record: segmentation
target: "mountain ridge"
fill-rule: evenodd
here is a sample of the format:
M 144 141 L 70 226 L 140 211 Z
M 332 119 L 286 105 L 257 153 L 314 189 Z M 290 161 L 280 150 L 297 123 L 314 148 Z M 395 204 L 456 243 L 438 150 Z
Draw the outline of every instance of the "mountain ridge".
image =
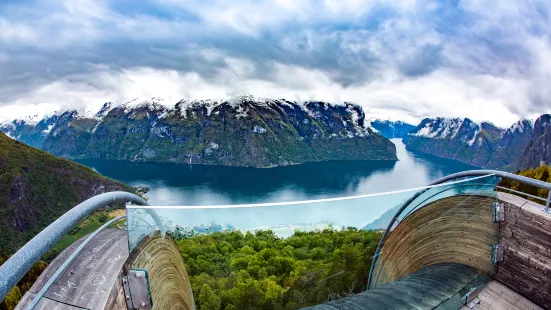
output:
M 300 103 L 283 99 L 258 99 L 250 95 L 227 101 L 201 100 L 188 101 L 180 100 L 171 107 L 161 98 L 156 97 L 143 101 L 136 100 L 117 105 L 109 102 L 95 113 L 84 113 L 73 110 L 56 115 L 57 119 L 43 122 L 48 127 L 39 131 L 34 124 L 23 123 L 16 127 L 14 122 L 0 126 L 0 130 L 19 140 L 62 157 L 71 158 L 98 158 L 144 162 L 162 162 L 208 164 L 254 167 L 269 167 L 329 160 L 397 160 L 395 146 L 387 139 L 380 135 L 370 126 L 361 107 L 350 103 L 337 105 L 319 101 L 308 101 Z
M 525 155 L 525 149 L 532 136 L 534 129 L 532 121 L 528 120 L 519 120 L 507 128 L 500 128 L 488 122 L 475 122 L 467 118 L 439 118 L 426 118 L 412 131 L 405 136 L 403 140 L 408 149 L 442 157 L 456 160 L 479 167 L 500 169 L 511 171 L 521 168 L 520 163 Z

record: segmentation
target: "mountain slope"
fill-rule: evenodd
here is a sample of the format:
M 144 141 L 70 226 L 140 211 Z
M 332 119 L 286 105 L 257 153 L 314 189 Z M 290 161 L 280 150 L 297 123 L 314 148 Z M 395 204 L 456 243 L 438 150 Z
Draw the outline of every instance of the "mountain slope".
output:
M 547 114 L 542 115 L 535 121 L 533 130 L 528 142 L 526 144 L 520 160 L 516 169 L 524 170 L 530 168 L 534 168 L 539 166 L 543 163 L 549 164 L 551 161 L 551 115 Z
M 524 148 L 529 139 L 532 128 L 531 122 L 526 120 L 517 122 L 507 129 L 501 129 L 488 122 L 476 123 L 467 118 L 463 119 L 456 118 L 452 119 L 441 118 L 431 119 L 426 118 L 413 131 L 406 135 L 403 140 L 408 149 L 418 151 L 437 156 L 461 161 L 478 167 L 495 168 L 511 170 L 516 166 Z
M 372 127 L 385 137 L 389 139 L 396 138 L 402 138 L 411 131 L 416 128 L 416 126 L 400 121 L 395 121 L 375 119 L 375 120 L 370 121 L 371 127 Z
M 52 155 L 12 139 L 0 132 L 0 226 L 0 250 L 7 254 L 13 253 L 50 223 L 77 204 L 90 197 L 107 191 L 123 190 L 130 191 L 131 189 L 122 183 L 103 177 L 87 167 Z
M 333 160 L 397 160 L 395 146 L 387 139 L 373 131 L 367 122 L 363 110 L 355 104 L 334 105 L 323 102 L 307 102 L 303 104 L 284 100 L 259 99 L 251 97 L 242 97 L 229 101 L 181 101 L 170 107 L 160 98 L 131 102 L 117 106 L 107 102 L 96 115 L 84 116 L 75 111 L 68 111 L 60 115 L 42 143 L 32 145 L 57 155 L 70 158 L 97 158 L 132 161 L 210 164 L 236 166 L 265 167 L 297 164 L 307 162 Z M 27 137 L 25 132 L 11 130 L 10 135 L 22 141 Z

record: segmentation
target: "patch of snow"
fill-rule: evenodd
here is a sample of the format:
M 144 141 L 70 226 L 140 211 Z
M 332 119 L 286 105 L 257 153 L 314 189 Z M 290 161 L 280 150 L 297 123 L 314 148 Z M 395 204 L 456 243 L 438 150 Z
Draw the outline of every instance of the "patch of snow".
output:
M 242 105 L 239 105 L 237 108 L 237 113 L 236 117 L 239 118 L 246 118 L 248 116 L 249 108 L 247 107 L 244 108 Z
M 155 114 L 159 117 L 164 117 L 169 109 L 171 109 L 170 105 L 164 98 L 158 97 L 152 97 L 152 98 L 144 100 L 137 98 L 123 104 L 118 107 L 124 109 L 124 113 L 129 115 L 129 117 L 133 117 L 137 109 L 142 108 L 146 108 L 148 111 L 147 113 L 150 117 L 149 111 L 156 113 Z
M 10 132 L 4 132 L 6 136 L 14 140 L 18 140 L 13 136 L 12 135 Z
M 267 130 L 264 128 L 260 126 L 256 125 L 255 124 L 253 131 L 255 133 L 263 134 L 266 133 Z
M 470 146 L 472 146 L 476 140 L 478 136 L 478 135 L 480 132 L 480 130 L 476 130 L 474 133 L 473 137 L 468 141 L 466 143 Z
M 437 118 L 431 120 L 425 124 L 425 127 L 421 128 L 416 132 L 409 134 L 414 136 L 439 139 L 452 138 L 456 137 L 461 127 L 465 121 L 461 119 L 457 118 L 452 119 L 444 118 Z M 480 125 L 471 122 L 470 127 L 475 128 Z
M 95 133 L 98 127 L 103 121 L 101 120 L 99 121 L 98 121 L 90 131 L 91 133 Z
M 53 128 L 55 124 L 51 124 L 47 127 L 48 128 L 42 131 L 44 134 L 49 134 L 52 129 Z

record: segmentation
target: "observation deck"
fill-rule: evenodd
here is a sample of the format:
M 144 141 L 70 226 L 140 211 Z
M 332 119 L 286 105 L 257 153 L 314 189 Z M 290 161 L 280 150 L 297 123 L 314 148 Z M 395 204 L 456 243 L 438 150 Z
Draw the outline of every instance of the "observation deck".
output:
M 198 309 L 202 306 L 196 299 L 198 286 L 190 281 L 196 268 L 190 267 L 182 240 L 208 240 L 204 237 L 236 234 L 253 235 L 269 230 L 277 240 L 292 239 L 297 230 L 304 232 L 377 230 L 380 240 L 369 256 L 361 257 L 363 269 L 355 272 L 366 276 L 358 283 L 363 289 L 335 290 L 352 272 L 345 255 L 342 264 L 335 264 L 323 278 L 315 278 L 319 270 L 302 270 L 306 283 L 316 290 L 318 303 L 293 307 L 313 309 L 551 309 L 551 225 L 550 200 L 499 187 L 498 182 L 503 178 L 550 191 L 551 184 L 500 171 L 476 170 L 450 175 L 424 187 L 358 196 L 302 201 L 220 206 L 149 206 L 146 201 L 132 194 L 119 192 L 102 194 L 80 204 L 54 222 L 29 242 L 0 267 L 0 293 L 2 300 L 24 275 L 56 242 L 89 214 L 110 203 L 117 201 L 127 201 L 126 215 L 111 220 L 95 232 L 77 241 L 57 256 L 25 295 L 16 309 Z M 262 264 L 269 273 L 282 266 L 282 261 L 266 257 Z M 228 270 L 205 272 L 205 277 L 215 278 L 226 272 L 228 277 L 234 277 Z M 209 255 L 202 255 L 203 264 L 220 265 L 220 258 L 209 260 Z M 125 229 L 113 227 L 114 222 L 126 220 Z M 248 269 L 235 261 L 234 268 Z M 252 302 L 245 309 L 260 308 Z M 369 246 L 356 241 L 354 247 Z M 375 227 L 369 223 L 381 223 L 385 226 Z M 309 282 L 306 275 L 311 275 L 313 280 Z M 223 245 L 212 243 L 215 248 Z

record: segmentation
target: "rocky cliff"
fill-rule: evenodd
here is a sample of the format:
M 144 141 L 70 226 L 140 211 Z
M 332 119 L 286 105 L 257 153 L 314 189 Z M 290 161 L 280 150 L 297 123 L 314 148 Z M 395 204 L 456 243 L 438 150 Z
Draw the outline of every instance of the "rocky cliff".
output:
M 467 118 L 463 119 L 455 118 L 456 119 L 437 118 L 435 119 L 425 119 L 411 132 L 405 136 L 403 140 L 408 149 L 422 152 L 437 156 L 456 160 L 480 167 L 505 169 L 512 170 L 516 167 L 524 149 L 530 138 L 532 130 L 532 123 L 526 120 L 520 121 L 505 129 L 499 128 L 487 122 L 477 123 Z
M 133 191 L 132 189 L 121 183 L 104 177 L 84 166 L 52 155 L 12 139 L 0 132 L 0 227 L 0 251 L 9 254 L 14 252 L 49 224 L 80 202 L 95 195 L 105 192 L 119 190 Z
M 547 114 L 544 114 L 537 119 L 534 124 L 533 131 L 530 132 L 530 136 L 528 141 L 523 149 L 517 169 L 523 170 L 529 168 L 534 168 L 539 166 L 543 163 L 547 164 L 551 163 L 551 115 Z
M 44 121 L 48 128 L 41 130 L 27 124 L 24 131 L 17 129 L 13 122 L 0 126 L 0 130 L 19 140 L 57 155 L 70 158 L 97 158 L 136 161 L 230 165 L 235 166 L 264 167 L 297 164 L 307 162 L 333 160 L 397 160 L 395 146 L 387 139 L 375 132 L 369 125 L 362 109 L 354 104 L 335 105 L 322 102 L 312 102 L 298 103 L 285 100 L 258 99 L 251 97 L 241 97 L 230 101 L 181 101 L 171 106 L 158 97 L 143 101 L 134 101 L 119 105 L 106 103 L 98 113 L 87 115 L 74 111 L 63 112 L 54 122 Z M 31 138 L 30 132 L 40 132 L 40 138 Z

